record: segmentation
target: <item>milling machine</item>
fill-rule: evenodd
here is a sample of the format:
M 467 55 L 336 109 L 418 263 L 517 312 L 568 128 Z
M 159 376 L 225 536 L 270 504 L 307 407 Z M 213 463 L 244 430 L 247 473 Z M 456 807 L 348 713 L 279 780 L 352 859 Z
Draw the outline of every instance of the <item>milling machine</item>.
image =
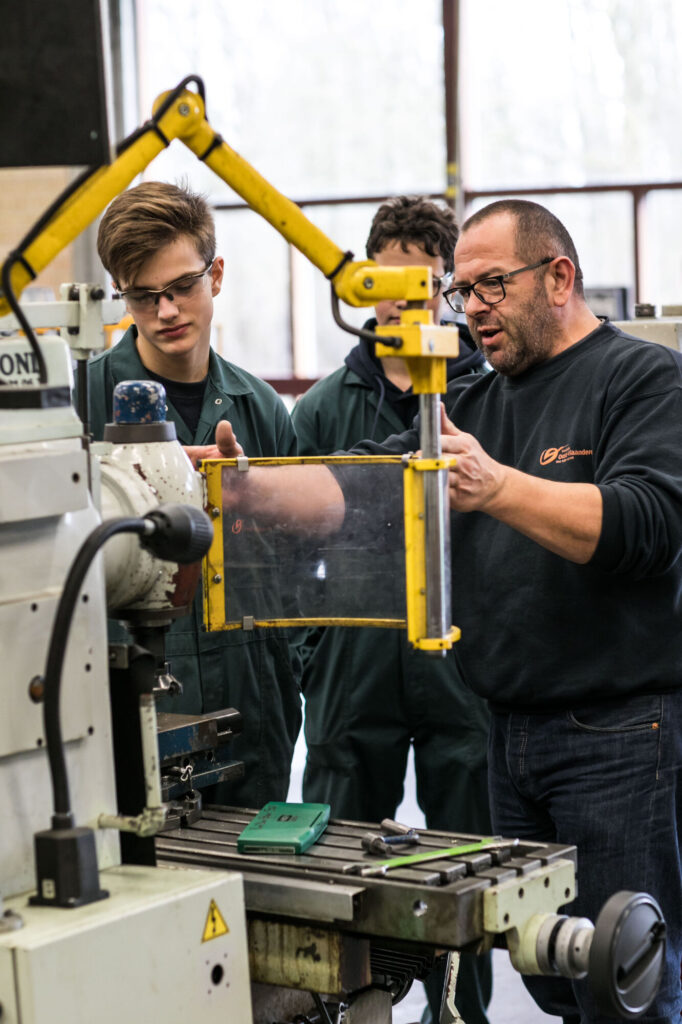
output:
M 221 491 L 224 472 L 249 470 L 218 463 L 197 475 L 160 414 L 161 395 L 143 381 L 121 394 L 114 425 L 103 445 L 90 448 L 71 402 L 71 366 L 64 339 L 34 336 L 33 327 L 55 324 L 55 312 L 20 307 L 14 295 L 174 137 L 182 140 L 330 278 L 336 319 L 339 297 L 356 306 L 402 296 L 409 300 L 401 324 L 384 333 L 383 344 L 401 349 L 412 368 L 424 426 L 422 457 L 405 463 L 406 600 L 403 621 L 413 644 L 437 655 L 457 639 L 450 622 L 446 468 L 438 447 L 438 396 L 444 389 L 444 358 L 456 352 L 456 330 L 436 327 L 421 306 L 431 293 L 430 270 L 380 267 L 340 251 L 221 140 L 205 119 L 202 91 L 188 91 L 187 80 L 158 100 L 151 122 L 119 147 L 119 158 L 81 181 L 8 258 L 3 268 L 0 314 L 12 309 L 17 321 L 0 323 L 0 372 L 8 374 L 0 391 L 0 634 L 7 664 L 2 683 L 6 713 L 0 722 L 0 891 L 5 901 L 0 934 L 0 996 L 4 1022 L 42 1024 L 49 1019 L 184 1022 L 189 1016 L 263 1024 L 297 1019 L 380 1024 L 391 1021 L 391 1006 L 444 950 L 450 956 L 449 989 L 441 1021 L 456 1020 L 452 996 L 458 951 L 508 945 L 515 967 L 525 972 L 590 977 L 612 1015 L 637 1016 L 653 997 L 661 974 L 664 925 L 658 907 L 647 894 L 615 894 L 596 924 L 557 913 L 575 894 L 575 850 L 571 847 L 432 832 L 421 833 L 418 852 L 388 863 L 363 847 L 367 824 L 333 821 L 318 844 L 302 855 L 239 854 L 235 840 L 254 812 L 235 808 L 201 808 L 195 786 L 240 768 L 229 760 L 229 738 L 248 709 L 228 710 L 206 721 L 156 722 L 154 692 L 175 686 L 159 640 L 167 623 L 187 610 L 198 575 L 196 560 L 209 548 L 203 579 L 211 628 L 227 628 L 228 590 L 215 591 L 215 558 L 225 554 Z M 62 313 L 81 382 L 87 353 L 99 347 L 96 325 L 119 316 L 88 286 L 68 286 Z M 106 609 L 135 627 L 136 644 L 107 651 Z M 111 720 L 108 670 L 127 679 L 124 698 L 114 685 Z M 131 415 L 141 391 L 153 415 Z M 118 834 L 132 838 L 122 865 Z M 244 613 L 236 628 L 250 628 L 257 619 Z

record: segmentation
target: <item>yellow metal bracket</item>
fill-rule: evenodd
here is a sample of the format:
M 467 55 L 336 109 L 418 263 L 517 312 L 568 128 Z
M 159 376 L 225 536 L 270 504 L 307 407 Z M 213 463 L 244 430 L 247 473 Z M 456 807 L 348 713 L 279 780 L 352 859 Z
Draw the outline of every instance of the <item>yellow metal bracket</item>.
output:
M 213 539 L 209 550 L 203 561 L 202 582 L 203 586 L 204 620 L 209 631 L 223 628 L 226 618 L 224 576 L 223 503 L 222 498 L 222 460 L 207 460 L 201 464 L 201 471 L 205 477 L 207 502 L 206 511 L 213 523 Z
M 447 470 L 452 462 L 452 458 L 424 459 L 414 455 L 404 458 L 404 503 L 407 620 L 407 640 L 416 648 L 428 651 L 448 650 L 462 637 L 459 627 L 451 626 L 448 634 L 443 637 L 427 638 L 426 603 L 425 526 L 424 472 Z
M 441 326 L 434 324 L 431 310 L 414 308 L 402 311 L 400 325 L 380 325 L 375 328 L 376 337 L 397 337 L 401 339 L 401 348 L 382 344 L 379 339 L 374 349 L 378 358 L 398 357 L 406 361 L 415 394 L 444 394 L 446 390 L 446 361 L 457 357 L 459 350 L 458 329 L 453 326 Z

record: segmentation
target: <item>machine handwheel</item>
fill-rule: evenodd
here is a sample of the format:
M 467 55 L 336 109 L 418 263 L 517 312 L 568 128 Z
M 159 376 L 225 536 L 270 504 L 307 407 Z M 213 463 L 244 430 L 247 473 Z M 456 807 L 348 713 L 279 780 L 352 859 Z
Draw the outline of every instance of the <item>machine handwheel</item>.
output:
M 654 898 L 647 894 L 622 891 L 615 894 L 605 903 L 598 916 L 589 954 L 589 980 L 600 1009 L 609 1016 L 635 1018 L 644 1012 L 652 1002 L 659 988 L 664 965 L 666 925 L 660 907 Z

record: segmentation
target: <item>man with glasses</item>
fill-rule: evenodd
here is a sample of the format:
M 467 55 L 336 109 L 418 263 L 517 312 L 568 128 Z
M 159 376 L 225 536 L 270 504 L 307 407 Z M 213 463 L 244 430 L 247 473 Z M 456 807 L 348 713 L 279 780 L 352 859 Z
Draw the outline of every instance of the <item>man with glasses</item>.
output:
M 450 472 L 453 568 L 453 618 L 463 632 L 457 647 L 467 684 L 488 700 L 492 710 L 489 767 L 493 830 L 505 835 L 576 844 L 578 852 L 578 896 L 566 912 L 594 919 L 607 898 L 617 890 L 648 891 L 659 901 L 667 921 L 666 966 L 658 998 L 641 1019 L 658 1023 L 678 1021 L 681 1013 L 682 903 L 679 812 L 682 790 L 682 363 L 670 349 L 629 337 L 592 314 L 585 302 L 579 258 L 567 230 L 549 211 L 534 203 L 507 199 L 484 208 L 465 221 L 455 251 L 455 276 L 445 296 L 456 312 L 464 312 L 475 343 L 496 372 L 454 385 L 446 396 L 443 447 L 456 461 Z M 585 980 L 529 978 L 526 983 L 543 1010 L 573 1024 L 602 1021 Z M 416 448 L 416 435 L 405 434 L 380 447 L 382 452 Z M 375 452 L 378 446 L 362 445 L 354 450 Z
M 223 281 L 223 258 L 216 255 L 215 227 L 211 210 L 203 197 L 171 184 L 150 181 L 124 192 L 111 203 L 104 215 L 98 233 L 98 253 L 135 322 L 116 346 L 94 358 L 88 365 L 90 420 L 93 437 L 101 441 L 105 423 L 111 421 L 113 388 L 124 379 L 160 380 L 167 392 L 167 418 L 175 423 L 178 437 L 192 458 L 220 453 L 214 446 L 217 425 L 229 420 L 245 453 L 251 456 L 287 456 L 295 454 L 295 435 L 286 408 L 270 386 L 214 353 L 209 342 L 214 301 Z M 208 796 L 211 800 L 253 807 L 286 797 L 293 749 L 300 726 L 300 697 L 285 631 L 233 631 L 213 633 L 203 632 L 200 594 L 196 596 L 192 616 L 178 621 L 167 631 L 166 652 L 173 673 L 183 684 L 182 696 L 159 700 L 159 710 L 197 714 L 232 706 L 243 712 L 243 732 L 232 741 L 231 753 L 247 765 L 243 781 L 219 784 Z
M 401 800 L 409 749 L 414 748 L 418 800 L 429 828 L 485 834 L 489 831 L 486 759 L 488 712 L 484 702 L 463 685 L 453 651 L 442 660 L 411 649 L 402 630 L 326 628 L 317 632 L 310 643 L 303 678 L 307 756 L 303 785 L 304 800 L 330 803 L 333 816 L 375 822 L 394 817 Z M 297 403 L 292 414 L 301 455 L 329 454 L 366 438 L 378 441 L 410 427 L 419 409 L 405 361 L 398 356 L 377 358 L 372 342 L 362 337 L 346 357 L 344 366 L 313 386 Z M 399 196 L 381 205 L 373 218 L 366 245 L 367 256 L 382 266 L 429 265 L 436 294 L 427 304 L 438 323 L 444 308 L 442 293 L 451 280 L 458 230 L 453 211 L 424 198 Z M 462 957 L 455 1000 L 466 1024 L 487 1024 L 486 1008 L 491 994 L 490 957 Z M 448 382 L 483 372 L 486 364 L 462 325 L 459 358 L 447 361 Z M 364 327 L 399 323 L 405 300 L 378 302 L 374 316 Z M 426 982 L 434 1021 L 440 1017 L 441 974 Z
M 620 890 L 649 892 L 659 902 L 667 922 L 665 964 L 658 996 L 640 1019 L 651 1024 L 674 1024 L 682 1012 L 682 883 L 680 819 L 682 750 L 682 364 L 678 352 L 628 336 L 595 316 L 585 303 L 579 259 L 567 229 L 547 209 L 524 200 L 505 200 L 489 205 L 464 222 L 455 251 L 455 273 L 448 300 L 465 312 L 473 338 L 495 372 L 454 382 L 444 400 L 443 451 L 454 458 L 449 474 L 452 556 L 452 614 L 463 635 L 456 648 L 466 683 L 490 703 L 489 784 L 494 832 L 509 836 L 577 845 L 578 896 L 564 911 L 595 920 L 608 897 Z M 570 1024 L 605 1024 L 586 979 L 525 978 L 539 1006 Z M 298 505 L 310 517 L 335 508 L 335 522 L 343 522 L 343 490 L 353 485 L 342 474 L 315 466 L 314 499 Z M 357 454 L 400 453 L 418 448 L 418 432 L 409 431 L 378 444 L 365 441 L 352 449 Z M 628 985 L 647 959 L 638 949 L 628 962 Z M 262 503 L 264 480 L 251 479 L 249 500 Z

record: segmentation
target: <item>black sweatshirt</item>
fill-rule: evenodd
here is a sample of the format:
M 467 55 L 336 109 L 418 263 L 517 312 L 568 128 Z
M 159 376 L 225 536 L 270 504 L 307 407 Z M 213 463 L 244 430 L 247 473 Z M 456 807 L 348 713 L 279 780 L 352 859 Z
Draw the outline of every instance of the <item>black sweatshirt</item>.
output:
M 602 324 L 582 341 L 551 359 L 511 379 L 495 373 L 464 378 L 449 388 L 445 407 L 459 429 L 474 434 L 487 452 L 498 461 L 545 480 L 596 483 L 604 499 L 603 527 L 595 554 L 587 565 L 578 565 L 552 553 L 506 525 L 481 512 L 452 513 L 453 621 L 463 630 L 458 649 L 467 682 L 499 710 L 542 712 L 638 693 L 664 693 L 682 685 L 682 360 L 669 349 L 629 337 L 609 324 Z M 364 442 L 353 450 L 359 453 L 415 450 L 419 443 L 415 430 L 388 438 L 382 447 Z

